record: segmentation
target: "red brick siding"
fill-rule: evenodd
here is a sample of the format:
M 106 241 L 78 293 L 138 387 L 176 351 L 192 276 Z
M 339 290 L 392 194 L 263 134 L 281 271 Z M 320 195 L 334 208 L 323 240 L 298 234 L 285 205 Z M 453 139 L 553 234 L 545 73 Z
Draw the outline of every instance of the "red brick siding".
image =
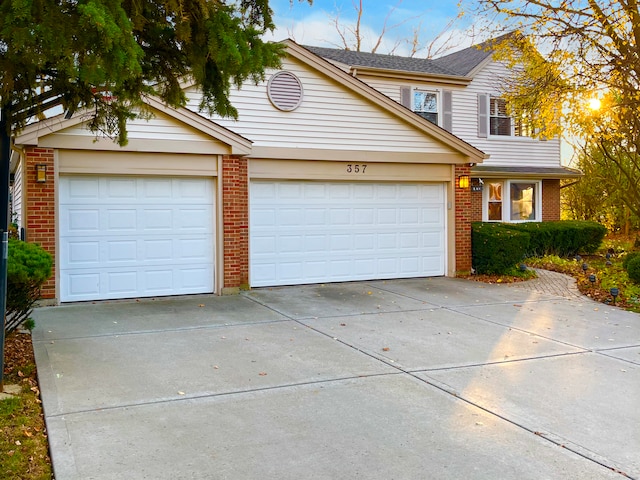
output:
M 455 189 L 455 268 L 455 272 L 468 272 L 471 268 L 471 232 L 472 210 L 472 199 L 470 189 L 460 189 L 456 184 Z M 467 165 L 459 165 L 455 167 L 455 176 L 456 180 L 460 175 L 470 175 L 470 167 Z
M 560 180 L 543 180 L 542 187 L 542 221 L 551 221 L 560 220 L 561 209 L 560 204 Z
M 55 261 L 56 232 L 55 211 L 55 191 L 54 150 L 43 148 L 28 148 L 25 152 L 25 168 L 23 174 L 25 178 L 25 190 L 23 200 L 26 212 L 23 213 L 23 221 L 26 228 L 26 241 L 39 244 L 54 257 L 54 273 L 56 268 Z M 48 299 L 55 298 L 55 274 L 42 286 L 41 297 Z M 36 167 L 39 163 L 46 165 L 46 183 L 36 183 Z
M 483 191 L 477 192 L 471 192 L 471 222 L 482 222 L 482 213 Z M 477 186 L 481 185 L 478 179 L 471 179 L 471 186 Z
M 249 255 L 249 241 L 248 180 L 247 159 L 233 156 L 224 156 L 222 164 L 222 185 L 224 246 L 223 244 L 224 267 L 224 288 L 248 287 Z

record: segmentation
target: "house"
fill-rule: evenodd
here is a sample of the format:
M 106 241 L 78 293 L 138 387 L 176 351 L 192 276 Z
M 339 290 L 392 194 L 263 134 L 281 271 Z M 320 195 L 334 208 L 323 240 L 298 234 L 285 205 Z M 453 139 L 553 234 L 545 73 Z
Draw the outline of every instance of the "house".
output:
M 264 82 L 231 92 L 231 101 L 240 113 L 238 119 L 208 118 L 198 112 L 199 90 L 185 83 L 188 105 L 178 109 L 169 108 L 156 98 L 144 99 L 154 114 L 151 120 L 138 119 L 128 122 L 129 142 L 124 148 L 105 138 L 97 138 L 87 129 L 88 113 L 59 116 L 28 126 L 14 139 L 14 215 L 28 241 L 39 243 L 54 255 L 55 273 L 41 293 L 53 303 L 199 293 L 233 293 L 248 287 L 449 275 L 471 270 L 470 222 L 479 219 L 483 206 L 464 183 L 472 175 L 476 183 L 482 178 L 486 188 L 479 195 L 492 199 L 499 194 L 507 206 L 517 202 L 538 213 L 547 196 L 547 181 L 558 188 L 561 170 L 556 142 L 552 139 L 540 150 L 548 154 L 526 160 L 496 148 L 497 159 L 489 158 L 483 149 L 498 144 L 492 132 L 485 137 L 470 134 L 479 129 L 477 107 L 485 72 L 463 75 L 436 62 L 407 60 L 438 71 L 427 73 L 404 65 L 387 69 L 389 57 L 382 56 L 382 65 L 351 65 L 330 57 L 329 52 L 299 46 L 286 40 L 287 53 L 280 70 L 269 71 Z M 519 194 L 513 188 L 532 184 L 532 195 Z M 487 197 L 490 183 L 503 184 L 494 197 Z M 529 140 L 529 153 L 539 141 Z
M 506 103 L 500 94 L 511 71 L 501 62 L 494 60 L 491 47 L 501 40 L 497 38 L 433 60 L 400 57 L 317 47 L 307 47 L 312 51 L 420 115 L 488 154 L 490 158 L 471 167 L 471 205 L 473 221 L 522 222 L 560 220 L 560 179 L 579 178 L 581 173 L 562 164 L 560 138 L 534 138 L 525 118 L 513 118 L 508 115 Z

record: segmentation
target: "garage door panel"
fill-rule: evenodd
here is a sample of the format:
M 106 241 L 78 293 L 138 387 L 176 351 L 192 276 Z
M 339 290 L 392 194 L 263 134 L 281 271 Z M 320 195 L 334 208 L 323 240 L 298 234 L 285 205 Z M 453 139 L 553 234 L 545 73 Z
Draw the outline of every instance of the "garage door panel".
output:
M 316 182 L 269 182 L 257 181 L 251 183 L 251 285 L 260 286 L 423 276 L 444 274 L 445 241 L 444 188 L 443 184 L 395 184 Z M 425 255 L 435 255 L 437 262 L 424 260 Z M 432 203 L 426 205 L 425 197 Z
M 151 177 L 60 177 L 60 219 L 61 301 L 74 301 L 213 292 L 214 225 L 213 186 L 211 179 L 166 179 Z M 189 198 L 182 198 L 183 192 L 188 192 Z M 85 202 L 97 204 L 88 207 Z

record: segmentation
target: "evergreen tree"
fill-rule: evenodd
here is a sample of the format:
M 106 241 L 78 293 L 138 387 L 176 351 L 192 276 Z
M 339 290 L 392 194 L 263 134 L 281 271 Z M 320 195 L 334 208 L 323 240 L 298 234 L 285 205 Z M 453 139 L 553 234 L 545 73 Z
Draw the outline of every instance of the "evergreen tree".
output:
M 95 114 L 90 126 L 96 130 L 105 129 L 115 131 L 121 144 L 126 142 L 125 124 L 136 109 L 142 107 L 141 96 L 156 95 L 175 108 L 186 102 L 180 83 L 188 77 L 203 93 L 201 108 L 210 113 L 215 112 L 225 116 L 235 116 L 237 112 L 227 99 L 230 88 L 247 80 L 260 81 L 266 68 L 277 67 L 283 51 L 281 45 L 263 42 L 262 35 L 275 27 L 268 0 L 215 1 L 211 0 L 2 0 L 0 4 L 0 106 L 4 113 L 5 128 L 19 129 L 30 119 L 59 104 L 71 111 L 89 107 Z

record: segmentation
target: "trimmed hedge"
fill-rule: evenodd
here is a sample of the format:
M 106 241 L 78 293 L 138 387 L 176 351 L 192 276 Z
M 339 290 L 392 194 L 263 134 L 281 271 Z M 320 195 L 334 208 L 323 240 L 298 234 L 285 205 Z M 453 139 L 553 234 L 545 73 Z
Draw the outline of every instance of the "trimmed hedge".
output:
M 530 222 L 514 224 L 505 224 L 509 229 L 527 232 L 532 237 L 526 256 L 535 256 L 556 255 L 562 257 L 571 256 L 579 253 L 590 254 L 595 253 L 600 246 L 607 232 L 607 228 L 597 222 L 587 221 L 552 221 L 548 222 Z
M 478 274 L 502 274 L 514 268 L 516 264 L 522 260 L 529 247 L 530 237 L 529 233 L 508 228 L 503 224 L 475 222 L 472 225 L 472 245 L 473 265 Z
M 51 275 L 53 262 L 51 255 L 38 245 L 21 241 L 16 239 L 9 239 L 7 270 L 7 297 L 5 330 L 7 334 L 24 324 L 33 310 L 33 306 L 40 296 L 40 289 L 43 284 Z
M 530 222 L 513 224 L 507 223 L 499 223 L 477 222 L 472 223 L 472 244 L 473 264 L 477 273 L 496 274 L 503 274 L 514 268 L 525 257 L 534 256 L 555 255 L 564 257 L 582 253 L 588 254 L 593 253 L 599 248 L 607 232 L 607 228 L 595 222 L 585 221 L 553 221 L 551 222 Z

